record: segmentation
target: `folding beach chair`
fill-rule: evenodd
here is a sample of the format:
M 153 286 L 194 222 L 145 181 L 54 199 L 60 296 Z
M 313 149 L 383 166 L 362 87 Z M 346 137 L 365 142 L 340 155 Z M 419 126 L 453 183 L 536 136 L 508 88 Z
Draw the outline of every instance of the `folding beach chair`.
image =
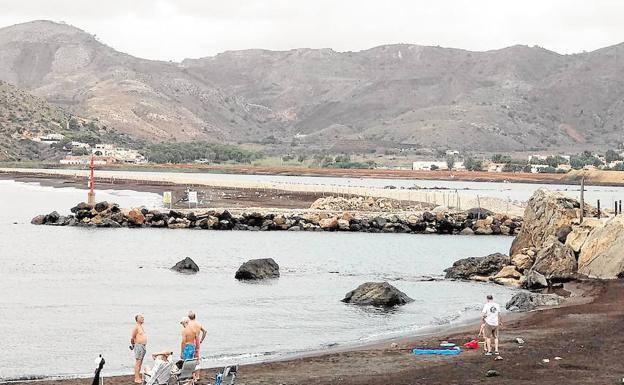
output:
M 153 374 L 144 373 L 144 385 L 167 385 L 172 375 L 172 370 L 176 362 L 172 361 L 170 362 L 164 362 L 157 367 L 153 370 Z
M 174 373 L 177 385 L 194 385 L 195 382 L 193 376 L 194 372 L 198 369 L 198 365 L 199 359 L 193 358 L 194 359 L 183 360 L 181 367 L 178 371 Z
M 234 385 L 235 381 L 238 371 L 238 365 L 234 365 L 232 366 L 228 366 L 224 368 L 221 372 L 216 375 L 214 385 Z

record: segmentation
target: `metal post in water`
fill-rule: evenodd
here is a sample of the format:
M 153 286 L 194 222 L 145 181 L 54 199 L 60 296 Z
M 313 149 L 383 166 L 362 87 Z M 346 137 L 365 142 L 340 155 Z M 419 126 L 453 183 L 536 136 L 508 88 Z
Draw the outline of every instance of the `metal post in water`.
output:
M 598 218 L 599 220 L 601 217 L 601 210 L 600 201 L 598 198 L 597 202 Z

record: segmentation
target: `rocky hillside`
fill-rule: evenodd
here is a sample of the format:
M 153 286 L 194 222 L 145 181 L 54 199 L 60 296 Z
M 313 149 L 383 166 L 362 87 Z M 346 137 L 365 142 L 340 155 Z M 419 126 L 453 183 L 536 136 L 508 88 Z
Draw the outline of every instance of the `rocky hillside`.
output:
M 172 140 L 185 141 L 196 139 L 225 142 L 257 142 L 275 148 L 321 148 L 339 151 L 363 151 L 374 148 L 429 147 L 493 151 L 598 147 L 611 147 L 622 140 L 624 129 L 624 60 L 624 44 L 576 55 L 562 55 L 536 47 L 515 46 L 495 51 L 473 52 L 456 49 L 410 45 L 382 46 L 359 52 L 336 52 L 330 49 L 300 49 L 282 52 L 255 50 L 226 52 L 213 57 L 185 60 L 181 63 L 144 60 L 121 53 L 101 43 L 93 36 L 71 26 L 44 21 L 37 21 L 0 29 L 0 78 L 27 89 L 51 102 L 83 116 L 97 116 L 105 123 L 137 137 L 160 141 Z
M 71 114 L 58 107 L 52 105 L 46 101 L 8 83 L 0 81 L 0 161 L 29 160 L 41 160 L 61 157 L 64 153 L 59 146 L 52 146 L 35 142 L 32 138 L 52 133 L 59 133 L 65 135 L 67 139 L 93 143 L 105 141 L 127 145 L 134 144 L 133 140 L 107 127 L 97 120 L 88 120 Z

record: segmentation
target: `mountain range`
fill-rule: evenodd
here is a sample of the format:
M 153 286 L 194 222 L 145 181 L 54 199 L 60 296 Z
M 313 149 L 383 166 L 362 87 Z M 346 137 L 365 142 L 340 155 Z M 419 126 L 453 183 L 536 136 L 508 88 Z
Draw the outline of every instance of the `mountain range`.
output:
M 364 152 L 382 149 L 413 148 L 455 149 L 469 151 L 521 151 L 599 148 L 611 148 L 622 142 L 624 135 L 624 43 L 586 53 L 563 55 L 538 47 L 514 46 L 498 50 L 475 52 L 459 49 L 403 44 L 381 46 L 358 52 L 339 52 L 329 49 L 295 49 L 287 51 L 249 50 L 224 52 L 215 56 L 172 62 L 148 60 L 121 53 L 102 43 L 94 36 L 73 26 L 46 21 L 34 21 L 0 29 L 0 79 L 30 93 L 67 113 L 97 120 L 107 126 L 138 139 L 156 142 L 205 140 L 219 143 L 250 144 L 277 151 L 321 150 L 333 152 Z

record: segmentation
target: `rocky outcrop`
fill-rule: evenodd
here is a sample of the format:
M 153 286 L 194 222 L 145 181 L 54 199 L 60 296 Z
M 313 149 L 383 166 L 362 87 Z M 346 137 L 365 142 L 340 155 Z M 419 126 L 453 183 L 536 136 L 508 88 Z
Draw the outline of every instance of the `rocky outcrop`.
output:
M 500 271 L 504 267 L 510 264 L 510 258 L 506 255 L 500 253 L 496 253 L 483 257 L 471 257 L 459 260 L 454 263 L 453 266 L 444 270 L 446 278 L 457 279 L 471 279 L 476 276 L 485 277 L 493 276 Z
M 566 197 L 560 193 L 541 188 L 539 188 L 530 199 L 524 213 L 523 222 L 523 226 L 515 240 L 513 242 L 510 251 L 510 255 L 516 255 L 521 249 L 530 247 L 541 248 L 548 239 L 554 236 L 561 235 L 563 228 L 570 227 L 575 220 L 579 217 L 580 204 L 577 200 Z
M 544 306 L 558 306 L 563 302 L 563 298 L 554 294 L 544 294 L 527 292 L 523 291 L 514 295 L 506 305 L 506 309 L 510 311 L 529 311 Z
M 187 257 L 182 260 L 176 263 L 171 269 L 180 273 L 191 274 L 196 273 L 200 270 L 198 266 L 191 258 Z
M 624 276 L 624 216 L 621 215 L 610 219 L 601 227 L 597 227 L 589 233 L 582 245 L 579 256 L 578 265 L 578 272 L 582 274 L 590 277 L 606 279 L 612 279 Z
M 355 290 L 348 292 L 342 300 L 342 302 L 365 306 L 388 307 L 403 305 L 414 300 L 387 282 L 369 282 L 358 286 Z
M 542 247 L 538 252 L 535 262 L 531 269 L 546 277 L 550 281 L 562 281 L 571 279 L 577 271 L 577 263 L 575 255 L 572 249 L 560 242 L 556 236 L 552 236 Z
M 248 261 L 241 265 L 235 274 L 235 278 L 239 280 L 259 280 L 271 278 L 277 278 L 280 276 L 279 269 L 279 265 L 271 258 L 264 259 L 253 259 Z

